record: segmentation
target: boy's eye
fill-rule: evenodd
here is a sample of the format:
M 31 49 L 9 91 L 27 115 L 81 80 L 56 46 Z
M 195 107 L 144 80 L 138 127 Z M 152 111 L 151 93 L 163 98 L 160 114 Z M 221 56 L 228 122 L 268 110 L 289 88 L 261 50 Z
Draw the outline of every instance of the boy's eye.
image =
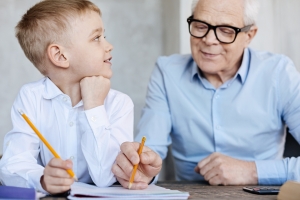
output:
M 96 36 L 94 40 L 99 41 L 101 36 L 97 36 L 97 38 Z

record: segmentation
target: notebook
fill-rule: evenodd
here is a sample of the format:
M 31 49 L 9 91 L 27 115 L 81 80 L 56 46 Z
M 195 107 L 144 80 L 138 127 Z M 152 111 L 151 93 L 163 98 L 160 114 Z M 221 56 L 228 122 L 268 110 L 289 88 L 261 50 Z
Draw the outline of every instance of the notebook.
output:
M 188 199 L 190 193 L 186 192 L 182 192 L 177 190 L 172 190 L 161 187 L 154 185 L 149 185 L 147 189 L 141 190 L 130 190 L 126 189 L 121 186 L 115 186 L 111 187 L 101 188 L 83 183 L 75 182 L 71 187 L 71 192 L 67 199 L 79 199 L 83 200 L 92 198 L 93 200 L 100 199 Z
M 0 199 L 22 199 L 35 200 L 36 198 L 36 192 L 34 188 L 26 188 L 18 187 L 8 186 L 4 186 L 0 185 Z

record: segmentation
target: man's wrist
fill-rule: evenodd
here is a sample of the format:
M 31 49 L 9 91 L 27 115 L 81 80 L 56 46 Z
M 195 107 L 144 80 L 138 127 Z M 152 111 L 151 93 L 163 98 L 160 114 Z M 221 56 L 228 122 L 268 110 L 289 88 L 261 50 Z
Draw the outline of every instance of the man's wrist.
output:
M 252 162 L 249 162 L 250 177 L 249 184 L 257 185 L 258 183 L 258 178 L 256 165 L 254 161 L 250 161 Z

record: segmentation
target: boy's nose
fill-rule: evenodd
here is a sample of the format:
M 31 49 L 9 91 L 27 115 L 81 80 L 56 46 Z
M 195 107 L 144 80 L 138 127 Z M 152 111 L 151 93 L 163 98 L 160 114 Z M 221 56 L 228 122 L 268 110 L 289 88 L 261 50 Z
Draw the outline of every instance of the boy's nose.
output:
M 108 42 L 107 41 L 107 45 L 106 52 L 109 52 L 113 50 L 113 45 Z

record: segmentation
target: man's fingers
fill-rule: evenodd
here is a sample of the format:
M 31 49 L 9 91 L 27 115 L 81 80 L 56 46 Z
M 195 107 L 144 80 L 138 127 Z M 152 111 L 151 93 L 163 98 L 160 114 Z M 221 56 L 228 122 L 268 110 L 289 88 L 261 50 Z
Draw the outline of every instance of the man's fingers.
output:
M 222 182 L 221 178 L 217 175 L 215 176 L 208 181 L 210 185 L 212 185 L 217 186 L 222 184 Z
M 202 160 L 202 161 L 199 162 L 198 165 L 197 165 L 200 170 L 208 163 L 209 163 L 212 157 L 212 154 L 210 155 Z
M 216 167 L 221 163 L 218 163 L 218 159 L 212 158 L 214 159 L 210 158 L 209 162 L 205 163 L 207 164 L 205 165 L 201 168 L 200 169 L 200 174 L 204 176 L 207 173 L 212 170 L 214 170 L 212 169 Z
M 213 168 L 211 169 L 204 174 L 203 175 L 205 180 L 208 181 L 214 177 L 218 175 L 218 171 L 217 168 Z

